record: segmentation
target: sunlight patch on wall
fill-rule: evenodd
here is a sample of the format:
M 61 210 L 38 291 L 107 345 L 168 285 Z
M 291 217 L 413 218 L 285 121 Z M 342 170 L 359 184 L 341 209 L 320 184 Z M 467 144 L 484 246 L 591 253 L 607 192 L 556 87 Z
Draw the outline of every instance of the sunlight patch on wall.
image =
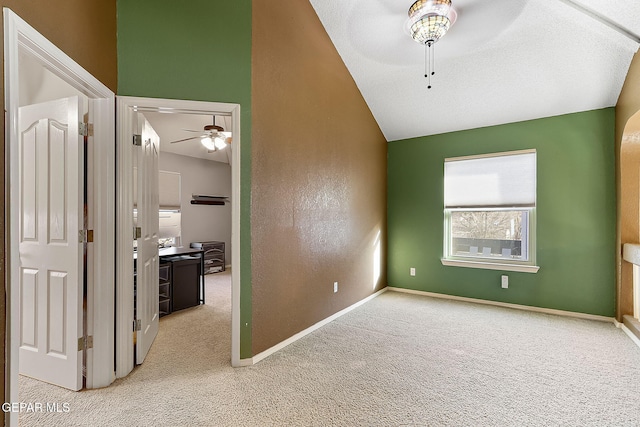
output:
M 382 231 L 378 230 L 373 244 L 374 248 L 373 255 L 373 283 L 372 288 L 375 289 L 378 283 L 380 277 L 381 267 L 381 242 L 380 240 L 381 232 Z

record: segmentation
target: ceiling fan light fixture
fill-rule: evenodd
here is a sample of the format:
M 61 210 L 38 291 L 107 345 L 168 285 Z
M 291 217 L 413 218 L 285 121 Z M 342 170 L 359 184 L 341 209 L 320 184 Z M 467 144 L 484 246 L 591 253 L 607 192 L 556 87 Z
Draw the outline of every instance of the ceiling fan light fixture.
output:
M 424 45 L 430 42 L 434 43 L 446 34 L 451 24 L 448 17 L 440 15 L 426 15 L 414 23 L 411 27 L 411 34 L 413 39 L 420 44 Z
M 410 18 L 417 16 L 422 16 L 429 13 L 433 14 L 442 15 L 447 15 L 451 7 L 451 0 L 418 0 L 413 3 L 408 12 Z
M 208 150 L 212 151 L 215 150 L 216 147 L 214 142 L 212 138 L 207 136 L 208 137 L 203 137 L 201 140 L 201 144 Z
M 431 76 L 435 74 L 434 67 L 434 58 L 433 45 L 441 38 L 445 35 L 451 26 L 455 22 L 457 15 L 451 4 L 451 0 L 417 0 L 410 7 L 408 13 L 409 18 L 406 26 L 412 38 L 417 42 L 425 46 L 425 76 L 428 80 L 428 88 L 431 89 Z
M 227 145 L 226 141 L 226 137 L 223 135 L 219 135 L 215 137 L 213 141 L 215 148 L 217 148 L 219 150 L 220 150 L 224 149 Z
M 214 114 L 213 119 L 213 124 L 205 125 L 202 132 L 188 129 L 183 129 L 184 131 L 191 132 L 198 132 L 199 135 L 172 141 L 169 143 L 179 143 L 187 141 L 193 141 L 200 140 L 201 145 L 206 149 L 208 153 L 212 153 L 223 150 L 232 143 L 232 132 L 226 132 L 222 126 L 216 125 L 216 117 Z M 227 151 L 227 160 L 229 160 L 229 154 Z

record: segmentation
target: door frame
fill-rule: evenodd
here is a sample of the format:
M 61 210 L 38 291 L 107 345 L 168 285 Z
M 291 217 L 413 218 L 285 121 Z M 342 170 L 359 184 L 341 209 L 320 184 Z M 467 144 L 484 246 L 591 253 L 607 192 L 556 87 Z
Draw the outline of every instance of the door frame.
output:
M 114 275 L 112 267 L 114 262 L 115 150 L 114 142 L 115 134 L 115 94 L 67 55 L 8 8 L 3 8 L 4 29 L 5 95 L 6 122 L 5 131 L 6 185 L 5 216 L 9 232 L 5 243 L 7 263 L 5 274 L 7 299 L 6 312 L 6 368 L 7 372 L 6 393 L 7 401 L 18 402 L 18 363 L 19 318 L 16 314 L 19 306 L 19 293 L 10 273 L 19 267 L 18 244 L 18 223 L 12 219 L 18 216 L 18 190 L 18 150 L 14 148 L 18 142 L 19 70 L 19 53 L 26 54 L 86 96 L 94 113 L 94 166 L 92 171 L 93 185 L 89 190 L 94 195 L 92 205 L 94 227 L 93 262 L 86 270 L 91 273 L 87 291 L 87 330 L 83 333 L 93 336 L 93 348 L 86 350 L 86 388 L 95 388 L 107 386 L 115 379 L 112 356 L 114 349 Z M 7 421 L 17 424 L 17 413 L 11 413 Z
M 116 146 L 117 156 L 116 184 L 118 191 L 116 197 L 116 297 L 116 377 L 121 378 L 130 373 L 134 366 L 133 353 L 133 298 L 134 294 L 133 273 L 133 182 L 133 149 L 132 136 L 134 132 L 131 116 L 133 112 L 154 112 L 209 115 L 221 113 L 231 114 L 233 139 L 231 157 L 231 199 L 232 221 L 231 246 L 232 296 L 232 317 L 231 358 L 232 366 L 241 366 L 240 353 L 240 197 L 241 158 L 240 104 L 139 97 L 117 96 L 117 121 L 118 125 Z

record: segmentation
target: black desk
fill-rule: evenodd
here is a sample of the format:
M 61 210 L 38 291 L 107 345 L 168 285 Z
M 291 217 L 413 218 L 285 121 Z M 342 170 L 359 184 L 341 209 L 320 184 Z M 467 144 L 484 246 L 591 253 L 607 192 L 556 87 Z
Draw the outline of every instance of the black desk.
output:
M 199 267 L 199 279 L 198 300 L 199 304 L 205 304 L 204 266 L 204 252 L 198 249 L 183 247 L 170 247 L 168 248 L 159 248 L 159 254 L 160 262 L 166 262 L 179 261 L 181 256 L 195 255 L 200 258 Z

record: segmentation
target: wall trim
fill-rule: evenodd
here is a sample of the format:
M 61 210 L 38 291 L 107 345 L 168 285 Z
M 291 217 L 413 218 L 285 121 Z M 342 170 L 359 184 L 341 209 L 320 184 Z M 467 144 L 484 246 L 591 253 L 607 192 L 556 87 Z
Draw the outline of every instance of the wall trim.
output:
M 633 342 L 640 348 L 640 339 L 633 334 L 633 332 L 628 329 L 627 326 L 622 323 L 616 321 L 616 326 L 622 330 L 631 340 Z
M 242 359 L 245 360 L 251 360 L 251 364 L 255 364 L 309 334 L 317 330 L 356 308 L 357 308 L 382 294 L 390 288 L 386 287 L 373 294 L 332 315 L 300 332 L 283 341 L 268 349 L 256 355 L 250 359 Z
M 621 328 L 634 340 L 634 342 L 640 346 L 640 321 L 632 316 L 628 315 L 623 315 L 622 321 L 615 325 Z
M 508 303 L 465 297 L 436 293 L 409 289 L 394 287 L 388 287 L 389 292 L 390 291 L 413 294 L 451 300 L 468 302 L 480 304 L 496 306 L 521 310 L 525 311 L 529 311 L 583 319 L 614 323 L 615 319 L 612 317 L 575 312 L 553 309 L 531 306 Z
M 236 368 L 241 367 L 245 367 L 253 365 L 256 363 L 254 359 L 256 358 L 247 358 L 245 359 L 239 359 L 235 365 L 232 367 Z

